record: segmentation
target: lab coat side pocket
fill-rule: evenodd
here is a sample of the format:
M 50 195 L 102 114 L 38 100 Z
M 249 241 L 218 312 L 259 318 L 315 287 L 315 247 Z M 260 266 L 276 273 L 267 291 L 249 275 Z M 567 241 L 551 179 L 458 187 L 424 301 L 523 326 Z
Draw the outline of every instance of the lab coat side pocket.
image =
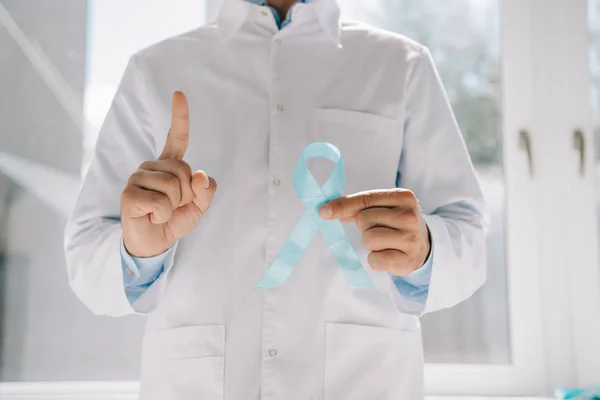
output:
M 380 327 L 339 323 L 326 323 L 326 332 L 324 400 L 362 400 L 367 399 L 390 400 L 406 399 L 415 400 L 423 399 L 423 355 L 420 335 L 420 331 L 403 331 Z
M 141 393 L 140 400 L 174 400 L 185 399 L 222 400 L 224 396 L 224 367 L 225 327 L 221 325 L 204 325 L 200 326 L 187 326 L 147 333 L 144 344 L 144 355 L 142 365 Z

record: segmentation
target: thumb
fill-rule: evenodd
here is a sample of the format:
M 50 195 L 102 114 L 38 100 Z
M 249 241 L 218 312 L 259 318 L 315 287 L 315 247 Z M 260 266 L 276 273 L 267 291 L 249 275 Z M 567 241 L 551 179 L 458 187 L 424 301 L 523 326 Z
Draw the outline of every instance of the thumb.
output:
M 207 211 L 211 204 L 215 192 L 217 188 L 217 184 L 215 180 L 207 175 L 204 171 L 198 170 L 193 174 L 192 179 L 191 186 L 195 196 L 194 203 L 203 214 Z

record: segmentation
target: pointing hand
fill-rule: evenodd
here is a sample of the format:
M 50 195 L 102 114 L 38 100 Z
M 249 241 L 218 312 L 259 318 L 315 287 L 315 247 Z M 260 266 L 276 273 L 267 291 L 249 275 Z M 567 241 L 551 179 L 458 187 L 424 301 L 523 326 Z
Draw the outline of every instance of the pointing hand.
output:
M 209 207 L 217 186 L 215 180 L 209 177 L 205 172 L 200 170 L 193 173 L 191 168 L 183 159 L 188 146 L 189 136 L 189 107 L 185 95 L 178 91 L 173 94 L 171 124 L 163 151 L 157 160 L 143 162 L 130 177 L 121 197 L 121 223 L 123 231 L 125 247 L 130 254 L 136 257 L 149 257 L 160 254 L 169 248 L 179 239 L 193 230 Z

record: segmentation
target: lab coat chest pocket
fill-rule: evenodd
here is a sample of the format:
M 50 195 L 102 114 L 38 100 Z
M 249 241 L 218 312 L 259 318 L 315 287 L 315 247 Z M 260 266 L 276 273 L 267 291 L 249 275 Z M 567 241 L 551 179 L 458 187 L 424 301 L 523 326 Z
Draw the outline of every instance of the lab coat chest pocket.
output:
M 315 109 L 313 113 L 311 135 L 311 141 L 331 142 L 341 150 L 345 166 L 347 181 L 347 189 L 349 193 L 369 189 L 394 187 L 402 146 L 403 133 L 401 124 L 398 120 L 374 114 L 340 109 Z M 319 171 L 310 166 L 318 180 L 326 177 L 318 177 Z
M 409 399 L 416 400 L 423 398 L 423 359 L 420 335 L 418 331 L 402 331 L 379 327 L 338 323 L 326 323 L 325 375 L 324 396 L 325 400 L 362 400 L 366 399 L 389 400 Z
M 188 326 L 149 333 L 145 339 L 144 350 L 144 359 L 142 367 L 142 388 L 141 399 L 151 399 L 172 400 L 187 399 L 222 400 L 224 395 L 224 365 L 225 327 L 221 325 L 206 325 L 204 326 Z

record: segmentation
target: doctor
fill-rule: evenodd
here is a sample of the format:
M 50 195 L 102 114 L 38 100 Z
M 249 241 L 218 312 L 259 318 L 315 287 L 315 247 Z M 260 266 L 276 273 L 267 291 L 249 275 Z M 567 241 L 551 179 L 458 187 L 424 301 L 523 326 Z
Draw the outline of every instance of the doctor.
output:
M 138 313 L 149 314 L 144 342 L 141 378 L 141 399 L 322 400 L 415 400 L 423 398 L 423 355 L 419 315 L 452 306 L 470 297 L 485 281 L 484 221 L 485 207 L 475 173 L 428 49 L 406 37 L 341 19 L 335 0 L 271 1 L 224 0 L 215 23 L 156 44 L 132 56 L 99 137 L 94 158 L 66 231 L 66 252 L 71 288 L 95 314 L 117 316 Z M 294 187 L 293 171 L 304 146 L 315 141 L 334 143 L 344 156 L 347 195 L 320 208 L 321 219 L 340 220 L 374 287 L 358 289 L 347 282 L 321 234 L 315 236 L 288 280 L 280 287 L 264 289 L 256 287 L 305 210 Z M 314 159 L 310 169 L 321 185 L 332 171 L 331 162 Z

